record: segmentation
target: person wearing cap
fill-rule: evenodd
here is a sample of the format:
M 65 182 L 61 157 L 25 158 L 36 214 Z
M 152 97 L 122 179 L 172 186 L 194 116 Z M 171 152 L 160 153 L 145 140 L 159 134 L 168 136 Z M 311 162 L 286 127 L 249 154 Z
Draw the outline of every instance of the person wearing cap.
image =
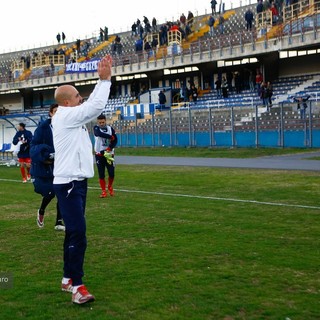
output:
M 18 128 L 17 126 L 17 131 L 13 139 L 13 144 L 17 146 L 18 150 L 17 154 L 19 165 L 20 163 L 20 170 L 22 178 L 23 183 L 25 183 L 31 179 L 30 170 L 31 165 L 30 150 L 30 144 L 32 140 L 33 136 L 33 135 L 30 131 L 25 129 L 26 125 L 23 123 L 19 123 Z

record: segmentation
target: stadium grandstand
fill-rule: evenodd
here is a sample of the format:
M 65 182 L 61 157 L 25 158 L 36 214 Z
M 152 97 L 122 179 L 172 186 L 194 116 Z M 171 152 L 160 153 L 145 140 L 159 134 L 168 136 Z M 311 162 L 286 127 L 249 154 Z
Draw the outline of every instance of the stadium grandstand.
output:
M 119 146 L 197 146 L 208 147 L 223 146 L 242 147 L 247 146 L 320 148 L 320 0 L 291 1 L 291 5 L 286 6 L 285 1 L 275 2 L 284 4 L 277 9 L 277 16 L 270 7 L 257 12 L 257 2 L 215 14 L 213 29 L 208 23 L 211 14 L 198 15 L 184 24 L 179 21 L 164 22 L 140 36 L 130 31 L 110 35 L 106 38 L 94 37 L 73 42 L 1 54 L 0 59 L 1 76 L 0 81 L 0 140 L 2 144 L 1 155 L 4 160 L 12 159 L 12 138 L 19 122 L 25 122 L 29 130 L 34 131 L 40 121 L 47 117 L 49 107 L 54 101 L 54 90 L 61 84 L 74 84 L 84 98 L 88 96 L 98 79 L 97 62 L 106 54 L 112 54 L 114 63 L 111 95 L 105 110 L 109 123 L 115 128 L 119 137 Z M 268 81 L 272 87 L 267 87 L 272 94 L 267 101 L 261 95 L 261 86 L 267 86 Z M 164 107 L 159 105 L 158 94 L 161 89 L 165 92 L 168 101 Z M 249 8 L 253 14 L 252 29 L 247 26 L 245 17 Z M 216 80 L 221 81 L 226 95 L 221 94 Z M 192 85 L 196 88 L 196 100 L 191 94 Z M 299 97 L 307 100 L 304 105 L 297 103 Z

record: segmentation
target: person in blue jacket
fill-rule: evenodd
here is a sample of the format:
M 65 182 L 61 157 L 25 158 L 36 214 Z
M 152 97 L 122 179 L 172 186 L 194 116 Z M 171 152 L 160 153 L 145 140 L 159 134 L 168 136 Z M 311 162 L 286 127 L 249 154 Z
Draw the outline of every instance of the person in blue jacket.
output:
M 50 118 L 42 122 L 35 131 L 34 134 L 30 149 L 31 163 L 31 175 L 33 179 L 34 188 L 35 192 L 42 195 L 42 200 L 39 208 L 37 212 L 37 224 L 39 228 L 44 228 L 44 216 L 46 208 L 55 196 L 53 188 L 53 183 L 54 151 L 51 120 L 57 110 L 58 105 L 53 103 L 50 107 L 49 114 Z M 58 204 L 57 202 L 57 213 L 55 226 L 55 230 L 64 231 L 65 229 Z
M 13 139 L 13 144 L 17 146 L 18 150 L 17 154 L 19 165 L 20 163 L 20 169 L 22 177 L 23 183 L 25 183 L 31 179 L 30 172 L 31 162 L 30 153 L 29 155 L 30 148 L 30 144 L 32 140 L 33 136 L 31 132 L 31 131 L 25 129 L 25 124 L 23 123 L 19 123 L 17 132 L 16 133 Z

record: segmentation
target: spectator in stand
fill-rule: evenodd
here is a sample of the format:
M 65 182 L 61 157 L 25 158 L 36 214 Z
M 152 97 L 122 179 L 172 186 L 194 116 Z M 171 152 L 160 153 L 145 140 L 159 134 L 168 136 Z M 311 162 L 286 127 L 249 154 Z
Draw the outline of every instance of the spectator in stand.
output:
M 256 12 L 257 14 L 262 13 L 264 9 L 263 5 L 262 0 L 258 0 L 258 3 L 256 7 Z
M 137 36 L 138 35 L 137 28 L 137 24 L 134 22 L 131 27 L 131 34 L 132 38 L 133 36 Z
M 143 39 L 144 28 L 143 27 L 141 23 L 138 25 L 138 33 L 141 39 Z
M 274 2 L 279 13 L 279 18 L 281 18 L 283 11 L 283 4 L 284 0 L 275 0 Z
M 81 45 L 81 40 L 79 39 L 77 39 L 76 42 L 76 49 L 78 52 L 79 54 Z
M 141 53 L 143 50 L 143 40 L 140 38 L 136 40 L 135 45 L 135 49 L 136 53 Z
M 167 44 L 167 33 L 168 29 L 166 24 L 162 24 L 164 25 L 161 25 L 160 30 L 160 45 L 164 45 Z
M 157 38 L 155 37 L 154 37 L 151 44 L 152 49 L 154 52 L 155 54 L 157 52 L 157 48 L 159 43 L 158 42 Z
M 104 40 L 107 41 L 108 41 L 108 27 L 105 26 L 104 29 Z
M 218 19 L 218 25 L 220 34 L 223 34 L 224 32 L 224 24 L 225 20 L 223 16 L 224 15 L 220 15 Z
M 31 179 L 30 172 L 31 163 L 30 152 L 30 144 L 32 140 L 33 136 L 31 132 L 31 131 L 25 129 L 25 124 L 23 123 L 19 123 L 18 128 L 18 130 L 15 135 L 13 139 L 13 145 L 17 146 L 17 153 L 18 161 L 20 165 L 20 171 L 22 176 L 22 180 L 24 184 L 25 183 Z
M 186 15 L 185 17 L 184 13 L 182 13 L 179 20 L 180 20 L 180 22 L 184 27 L 186 24 Z
M 268 112 L 269 112 L 268 96 L 267 87 L 266 83 L 264 82 L 262 82 L 260 88 L 260 98 L 262 101 L 264 107 L 266 107 Z
M 149 42 L 150 41 L 146 41 L 144 45 L 144 50 L 147 54 L 147 56 L 149 59 L 152 54 L 152 48 Z
M 131 35 L 132 37 L 136 37 L 138 35 L 137 24 L 134 22 L 131 27 Z
M 222 96 L 222 92 L 221 87 L 222 83 L 220 77 L 218 76 L 215 82 L 216 89 L 217 93 L 217 99 L 220 99 Z
M 260 71 L 258 70 L 256 74 L 255 82 L 256 84 L 256 89 L 259 96 L 260 94 L 260 90 L 261 84 L 263 81 L 263 77 Z
M 231 92 L 233 91 L 233 86 L 232 84 L 234 79 L 234 75 L 233 72 L 229 71 L 226 74 L 226 78 L 228 86 L 228 91 Z
M 147 25 L 149 23 L 149 19 L 145 16 L 142 17 L 144 18 L 143 21 L 144 25 Z
M 58 44 L 60 44 L 61 38 L 61 36 L 59 32 L 56 37 Z
M 237 70 L 234 74 L 235 89 L 237 94 L 241 93 L 241 79 L 240 74 Z
M 211 5 L 212 15 L 216 14 L 216 9 L 217 1 L 216 0 L 212 0 L 210 1 Z
M 209 28 L 209 33 L 212 38 L 214 35 L 214 26 L 215 20 L 212 14 L 209 18 L 208 22 Z
M 198 90 L 193 83 L 191 86 L 190 92 L 192 97 L 192 101 L 196 104 L 197 102 L 198 94 Z
M 223 75 L 222 79 L 222 83 L 221 85 L 223 98 L 228 98 L 228 84 L 227 80 Z
M 153 17 L 152 22 L 152 32 L 156 33 L 157 31 L 158 33 L 157 22 L 157 21 L 155 17 Z
M 192 12 L 190 11 L 188 11 L 187 21 L 187 25 L 188 24 L 190 28 L 192 28 L 194 20 L 194 16 Z
M 252 10 L 249 7 L 245 14 L 246 28 L 251 31 L 252 29 L 252 22 L 254 18 Z
M 268 104 L 268 109 L 272 107 L 272 103 L 273 89 L 272 83 L 269 81 L 268 80 L 266 88 L 267 92 Z
M 186 40 L 187 38 L 192 32 L 192 31 L 189 25 L 187 24 L 185 28 L 185 32 Z
M 274 25 L 278 23 L 279 19 L 279 13 L 276 7 L 274 2 L 272 2 L 270 10 L 271 10 L 272 14 L 272 24 Z
M 104 38 L 104 32 L 102 28 L 100 26 L 99 35 L 99 41 L 102 42 Z
M 63 45 L 65 42 L 66 37 L 64 32 L 62 32 L 62 37 Z
M 309 95 L 305 97 L 300 96 L 302 97 L 294 98 L 294 101 L 298 102 L 297 103 L 297 108 L 300 112 L 300 117 L 301 119 L 305 119 L 306 115 L 306 110 L 308 106 L 307 103 L 308 99 L 309 101 L 310 95 Z
M 149 33 L 153 32 L 152 31 L 152 28 L 149 22 L 148 21 L 145 25 L 145 28 L 144 29 L 146 34 Z
M 120 43 L 121 41 L 121 39 L 119 35 L 116 35 L 116 37 L 114 41 L 117 43 Z
M 166 107 L 165 105 L 167 101 L 166 98 L 166 96 L 163 90 L 160 90 L 159 95 L 158 93 L 159 102 L 159 106 L 160 110 L 161 110 Z

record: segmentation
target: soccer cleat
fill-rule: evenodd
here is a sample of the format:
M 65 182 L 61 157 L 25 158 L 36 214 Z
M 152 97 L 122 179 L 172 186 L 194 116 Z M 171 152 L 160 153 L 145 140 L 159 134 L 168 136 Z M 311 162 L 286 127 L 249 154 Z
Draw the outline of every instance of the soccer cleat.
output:
M 38 209 L 37 216 L 37 224 L 39 228 L 43 228 L 44 226 L 44 215 L 42 215 L 38 212 L 40 211 Z
M 104 190 L 103 190 L 99 197 L 102 198 L 106 198 L 107 196 L 107 192 Z
M 112 186 L 108 186 L 108 189 L 110 196 L 114 196 L 114 191 Z
M 61 224 L 56 224 L 58 225 L 55 225 L 54 229 L 57 231 L 65 231 L 65 226 Z
M 89 302 L 91 302 L 95 300 L 95 297 L 91 294 L 88 291 L 85 286 L 86 285 L 82 285 L 77 289 L 76 293 L 73 293 L 72 296 L 72 302 L 76 304 L 83 304 Z
M 24 178 L 22 182 L 25 183 L 28 181 Z
M 65 292 L 69 292 L 72 293 L 73 289 L 72 283 L 72 279 L 69 279 L 68 283 L 67 284 L 61 283 L 61 290 Z
M 30 181 L 31 179 L 31 175 L 27 175 L 27 181 Z

